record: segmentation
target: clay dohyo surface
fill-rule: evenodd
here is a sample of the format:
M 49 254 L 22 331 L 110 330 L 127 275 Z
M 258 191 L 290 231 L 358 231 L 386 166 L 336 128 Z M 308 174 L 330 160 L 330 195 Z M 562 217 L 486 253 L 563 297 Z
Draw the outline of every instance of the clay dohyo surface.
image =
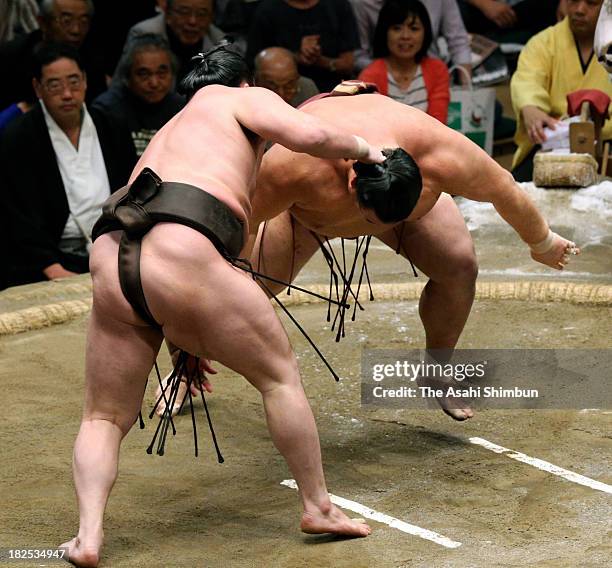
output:
M 297 307 L 293 310 L 343 378 L 338 385 L 289 321 L 285 323 L 299 359 L 305 387 L 317 419 L 330 492 L 461 542 L 463 546 L 452 550 L 372 521 L 374 533 L 366 539 L 349 540 L 303 535 L 298 529 L 300 510 L 297 493 L 278 484 L 291 476 L 269 438 L 258 393 L 242 378 L 224 368 L 214 379 L 215 393 L 207 398 L 226 463 L 218 465 L 199 403 L 200 458 L 194 458 L 190 414 L 177 417 L 178 436 L 169 439 L 165 457 L 145 454 L 155 424 L 149 420 L 144 431 L 134 428 L 124 441 L 118 479 L 107 509 L 102 567 L 371 567 L 608 566 L 612 551 L 610 543 L 610 495 L 576 484 L 467 442 L 474 435 L 604 482 L 612 482 L 610 471 L 612 413 L 606 409 L 587 411 L 483 411 L 467 423 L 455 423 L 439 411 L 365 410 L 359 403 L 359 365 L 363 347 L 422 347 L 424 340 L 415 302 L 378 303 L 372 305 L 347 327 L 347 337 L 337 344 L 324 321 L 325 305 Z M 78 519 L 71 477 L 71 454 L 81 415 L 86 317 L 53 328 L 0 338 L 3 413 L 1 475 L 0 546 L 38 548 L 55 546 L 76 534 Z M 610 348 L 612 309 L 556 304 L 481 301 L 476 303 L 459 347 L 498 348 Z M 153 386 L 150 381 L 144 407 L 151 407 Z M 162 373 L 169 369 L 168 357 L 161 353 Z

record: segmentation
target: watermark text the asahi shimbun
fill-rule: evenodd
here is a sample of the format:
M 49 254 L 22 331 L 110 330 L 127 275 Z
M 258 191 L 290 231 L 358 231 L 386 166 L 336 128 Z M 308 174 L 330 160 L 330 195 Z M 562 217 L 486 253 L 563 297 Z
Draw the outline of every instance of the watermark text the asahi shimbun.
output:
M 437 407 L 431 401 L 445 399 L 449 406 L 463 407 L 467 404 L 483 408 L 576 408 L 612 408 L 612 392 L 609 386 L 609 370 L 612 366 L 612 350 L 598 349 L 549 350 L 543 349 L 499 350 L 461 350 L 437 352 L 433 350 L 392 350 L 377 349 L 362 351 L 361 404 L 402 408 L 418 408 Z

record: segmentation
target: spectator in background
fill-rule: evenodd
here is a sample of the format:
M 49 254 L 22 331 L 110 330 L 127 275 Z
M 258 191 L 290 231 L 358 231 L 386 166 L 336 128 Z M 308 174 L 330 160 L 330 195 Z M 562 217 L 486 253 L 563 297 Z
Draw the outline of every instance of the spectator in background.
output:
M 275 46 L 284 47 L 296 54 L 300 74 L 312 79 L 321 92 L 331 91 L 342 79 L 352 78 L 354 61 L 353 52 L 359 45 L 356 23 L 349 0 L 262 0 L 255 13 L 248 39 L 247 59 L 252 62 L 256 54 L 268 47 Z
M 599 89 L 612 97 L 612 86 L 606 72 L 593 55 L 593 45 L 595 29 L 603 0 L 567 0 L 567 17 L 559 23 L 539 33 L 530 40 L 521 53 L 516 71 L 511 80 L 511 96 L 518 123 L 515 140 L 518 146 L 513 162 L 513 174 L 517 181 L 531 181 L 533 170 L 533 157 L 546 138 L 544 127 L 554 128 L 559 118 L 567 112 L 567 94 L 580 89 Z M 612 121 L 607 121 L 602 132 L 604 139 L 612 138 Z
M 104 46 L 103 53 L 105 74 L 112 77 L 121 56 L 126 37 L 131 27 L 139 22 L 156 15 L 158 11 L 156 0 L 93 0 L 95 8 L 95 17 L 92 22 L 91 34 L 96 44 Z
M 315 83 L 310 79 L 299 75 L 295 57 L 287 48 L 271 47 L 260 52 L 255 58 L 255 85 L 266 88 L 275 92 L 286 102 L 292 106 L 297 107 L 304 102 L 319 93 Z
M 262 0 L 227 0 L 222 7 L 218 1 L 216 4 L 216 17 L 215 22 L 225 33 L 233 38 L 237 45 L 241 48 L 242 52 L 246 52 L 247 46 L 247 39 L 249 30 L 254 17 L 255 11 Z
M 92 104 L 92 112 L 98 112 L 106 116 L 109 122 L 116 123 L 130 132 L 137 156 L 141 156 L 154 134 L 184 106 L 184 99 L 173 91 L 176 74 L 176 60 L 164 38 L 153 34 L 146 34 L 135 38 L 130 42 L 117 67 L 117 77 L 114 85 L 106 92 L 96 98 Z
M 22 102 L 33 102 L 36 98 L 32 87 L 33 55 L 34 51 L 43 41 L 67 44 L 77 49 L 87 75 L 88 85 L 88 102 L 107 88 L 102 55 L 87 39 L 93 12 L 92 0 L 43 0 L 40 5 L 39 29 L 0 46 L 0 69 L 3 79 L 3 85 L 0 91 L 0 109 L 4 109 L 12 104 Z
M 0 44 L 12 40 L 17 36 L 27 34 L 39 28 L 37 18 L 39 11 L 38 3 L 34 0 L 0 0 Z
M 11 122 L 16 118 L 27 112 L 32 108 L 32 104 L 24 101 L 19 103 L 13 104 L 1 111 L 0 112 L 0 136 L 10 122 Z
M 449 75 L 446 65 L 440 60 L 426 56 L 432 40 L 432 32 L 427 9 L 419 0 L 390 0 L 382 7 L 375 32 L 373 46 L 374 61 L 359 74 L 359 79 L 376 84 L 380 92 L 399 102 L 421 109 L 446 125 L 450 98 Z
M 459 0 L 462 16 L 466 27 L 469 32 L 484 35 L 500 42 L 524 43 L 536 33 L 557 22 L 557 10 L 560 0 Z
M 69 46 L 43 44 L 35 54 L 33 85 L 40 101 L 31 111 L 11 123 L 6 129 L 0 142 L 0 214 L 4 217 L 0 222 L 9 231 L 9 285 L 63 277 L 88 271 L 88 241 L 92 227 L 111 188 L 118 188 L 125 184 L 135 163 L 135 156 L 127 132 L 123 138 L 119 131 L 100 122 L 94 123 L 84 104 L 87 83 L 78 52 Z
M 136 36 L 146 34 L 159 34 L 167 40 L 172 51 L 178 60 L 177 80 L 180 81 L 189 70 L 191 66 L 191 58 L 199 52 L 204 52 L 210 49 L 223 38 L 224 33 L 212 23 L 214 17 L 212 0 L 166 0 L 165 12 L 134 25 L 129 31 L 124 50 L 125 51 L 130 41 Z
M 430 54 L 438 57 L 437 44 L 438 38 L 443 37 L 447 43 L 451 60 L 454 65 L 461 65 L 471 76 L 471 54 L 469 37 L 465 29 L 456 0 L 421 0 L 427 9 L 432 29 L 432 43 L 430 47 Z M 374 39 L 374 34 L 379 14 L 385 0 L 353 0 L 353 5 L 356 15 L 360 38 L 360 47 L 355 54 L 355 60 L 356 68 L 360 71 L 372 62 L 373 58 L 372 48 Z M 463 82 L 465 74 L 461 73 L 458 78 Z

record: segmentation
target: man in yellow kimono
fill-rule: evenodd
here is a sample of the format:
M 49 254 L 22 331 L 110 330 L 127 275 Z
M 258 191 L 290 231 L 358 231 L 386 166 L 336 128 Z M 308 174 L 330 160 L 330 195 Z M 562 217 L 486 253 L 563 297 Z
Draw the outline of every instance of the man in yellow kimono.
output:
M 513 162 L 513 175 L 517 181 L 532 181 L 533 156 L 545 138 L 544 127 L 554 128 L 559 118 L 567 112 L 567 94 L 580 89 L 598 89 L 612 96 L 612 86 L 604 69 L 593 54 L 593 44 L 596 25 L 603 0 L 567 0 L 567 15 L 561 22 L 538 33 L 527 43 L 519 58 L 517 70 L 511 79 L 511 96 L 518 123 L 515 141 L 518 146 Z M 604 124 L 603 139 L 612 138 L 612 120 Z

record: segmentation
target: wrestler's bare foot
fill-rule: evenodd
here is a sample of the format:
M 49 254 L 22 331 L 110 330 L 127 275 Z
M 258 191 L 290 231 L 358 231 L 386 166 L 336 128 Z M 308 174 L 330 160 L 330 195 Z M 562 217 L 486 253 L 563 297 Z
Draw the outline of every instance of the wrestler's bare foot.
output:
M 474 413 L 468 403 L 462 397 L 447 396 L 442 397 L 435 397 L 443 412 L 452 418 L 457 421 L 464 421 L 473 417 Z M 447 382 L 443 382 L 438 379 L 433 380 L 422 377 L 418 377 L 416 382 L 419 387 L 429 387 L 436 390 L 443 390 L 445 393 L 449 386 L 457 387 L 457 383 L 451 379 Z
M 170 402 L 170 387 L 167 386 L 172 373 L 170 373 L 161 381 L 164 389 L 165 398 L 162 395 L 162 387 L 158 385 L 155 394 L 155 402 L 159 401 L 156 408 L 156 413 L 159 417 L 163 415 L 166 407 L 165 399 Z M 174 405 L 172 411 L 172 416 L 177 415 L 187 394 L 187 388 L 186 379 L 182 377 Z M 203 376 L 203 378 L 197 381 L 202 381 L 197 385 L 192 382 L 191 389 L 192 396 L 199 398 L 201 389 L 211 394 L 212 390 L 212 386 L 207 377 Z
M 459 399 L 455 399 L 450 408 L 446 406 L 448 402 L 446 398 L 437 399 L 440 405 L 443 412 L 452 418 L 457 421 L 464 421 L 474 416 L 474 413 L 470 407 L 466 402 L 462 408 L 457 408 Z
M 158 416 L 162 416 L 166 409 L 166 400 L 170 403 L 170 389 L 167 385 L 171 376 L 171 373 L 161 380 L 164 390 L 165 398 L 162 397 L 162 388 L 159 384 L 155 392 L 155 402 L 160 401 L 156 409 L 156 413 Z M 175 403 L 172 409 L 172 416 L 178 414 L 184 399 L 187 394 L 187 386 L 185 380 L 181 380 Z
M 359 537 L 365 537 L 371 534 L 371 528 L 361 519 L 357 519 L 353 520 L 348 517 L 339 509 L 331 504 L 326 513 L 321 510 L 311 512 L 304 512 L 300 526 L 302 531 L 309 534 L 318 534 L 329 533 L 346 536 Z
M 84 568 L 94 568 L 98 566 L 100 555 L 100 551 L 102 544 L 102 537 L 85 542 L 77 536 L 71 540 L 60 545 L 60 548 L 64 548 L 68 549 L 67 557 L 63 558 L 73 565 Z

